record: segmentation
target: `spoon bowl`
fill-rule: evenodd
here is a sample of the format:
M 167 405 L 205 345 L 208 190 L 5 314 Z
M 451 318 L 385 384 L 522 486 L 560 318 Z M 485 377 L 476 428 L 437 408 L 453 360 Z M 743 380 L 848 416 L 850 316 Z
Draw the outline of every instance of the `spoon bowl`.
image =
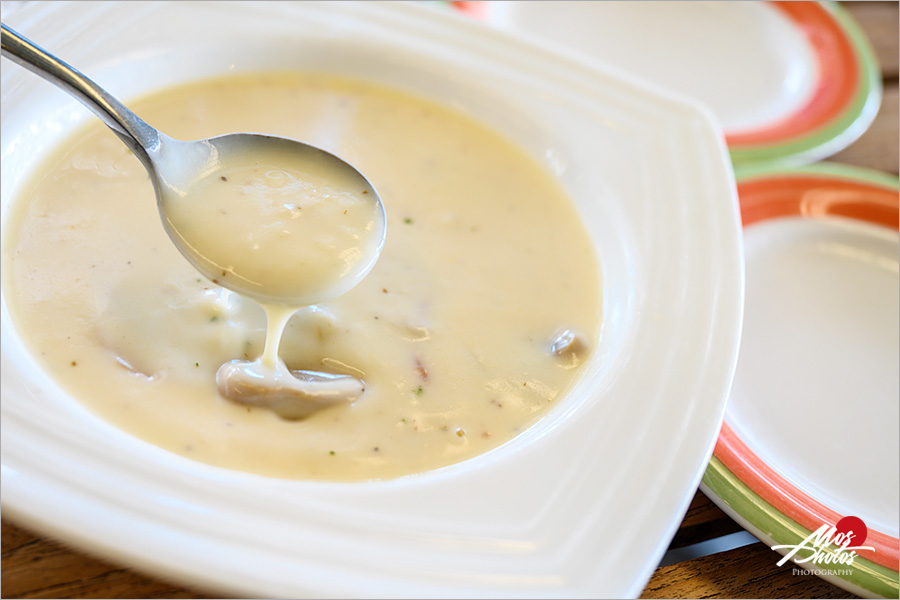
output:
M 371 271 L 384 245 L 386 217 L 376 188 L 357 170 L 337 156 L 319 148 L 287 138 L 251 133 L 235 133 L 187 143 L 166 137 L 147 155 L 161 218 L 168 235 L 186 258 L 212 282 L 263 303 L 299 307 L 328 300 L 348 292 Z

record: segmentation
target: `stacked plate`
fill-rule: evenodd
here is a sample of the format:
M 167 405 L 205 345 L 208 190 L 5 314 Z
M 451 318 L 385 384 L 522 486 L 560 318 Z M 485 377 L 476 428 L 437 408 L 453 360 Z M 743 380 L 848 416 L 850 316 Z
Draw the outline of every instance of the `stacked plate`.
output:
M 880 73 L 869 44 L 857 26 L 837 4 L 812 2 L 518 2 L 493 4 L 479 16 L 496 27 L 543 42 L 588 60 L 598 60 L 708 105 L 721 122 L 735 169 L 745 235 L 746 291 L 744 330 L 735 380 L 720 437 L 701 487 L 715 502 L 761 540 L 818 575 L 858 595 L 898 597 L 898 523 L 900 519 L 898 405 L 898 181 L 892 175 L 831 163 L 813 163 L 851 144 L 867 129 L 880 105 Z M 816 544 L 833 552 L 811 558 Z M 854 523 L 852 540 L 839 537 Z M 858 545 L 857 556 L 848 566 L 849 552 Z

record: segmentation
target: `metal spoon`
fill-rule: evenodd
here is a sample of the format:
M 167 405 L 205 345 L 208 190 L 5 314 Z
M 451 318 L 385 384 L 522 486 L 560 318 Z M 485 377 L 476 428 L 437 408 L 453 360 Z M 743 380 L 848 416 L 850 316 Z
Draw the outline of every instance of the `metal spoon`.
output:
M 154 187 L 163 224 L 170 238 L 186 258 L 204 275 L 218 284 L 266 303 L 300 306 L 322 301 L 346 292 L 369 272 L 376 262 L 384 243 L 386 218 L 382 200 L 373 186 L 358 170 L 335 155 L 305 143 L 286 138 L 252 133 L 234 133 L 196 141 L 182 141 L 174 139 L 153 128 L 90 79 L 6 26 L 2 24 L 2 55 L 10 59 L 68 92 L 90 109 L 133 151 L 147 169 Z M 222 266 L 199 254 L 167 216 L 167 207 L 172 201 L 189 202 L 185 195 L 187 189 L 200 178 L 216 171 L 217 165 L 232 162 L 230 158 L 275 153 L 289 153 L 293 161 L 313 165 L 327 164 L 331 171 L 362 189 L 368 202 L 372 202 L 376 216 L 374 244 L 370 245 L 369 252 L 350 269 L 340 274 L 340 279 L 320 297 L 291 298 L 288 292 L 274 292 L 257 285 L 241 285 L 250 274 L 238 273 L 230 281 L 221 277 Z M 290 258 L 275 256 L 272 260 L 286 260 Z

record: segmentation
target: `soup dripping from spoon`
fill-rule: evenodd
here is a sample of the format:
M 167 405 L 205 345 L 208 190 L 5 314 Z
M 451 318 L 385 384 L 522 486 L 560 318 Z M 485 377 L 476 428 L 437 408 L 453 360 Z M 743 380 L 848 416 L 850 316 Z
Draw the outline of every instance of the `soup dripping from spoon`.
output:
M 304 371 L 289 371 L 276 354 L 284 326 L 296 309 L 337 297 L 355 287 L 372 269 L 383 247 L 387 220 L 380 196 L 363 174 L 337 156 L 303 142 L 262 134 L 236 133 L 195 141 L 180 141 L 153 128 L 90 79 L 2 24 L 2 55 L 67 91 L 95 113 L 132 150 L 146 168 L 152 181 L 163 226 L 176 247 L 201 273 L 216 284 L 259 302 L 267 312 L 268 329 L 265 353 L 257 361 L 225 363 L 216 375 L 220 392 L 231 400 L 270 408 L 285 418 L 301 418 L 320 408 L 357 399 L 365 389 L 362 381 L 350 376 Z

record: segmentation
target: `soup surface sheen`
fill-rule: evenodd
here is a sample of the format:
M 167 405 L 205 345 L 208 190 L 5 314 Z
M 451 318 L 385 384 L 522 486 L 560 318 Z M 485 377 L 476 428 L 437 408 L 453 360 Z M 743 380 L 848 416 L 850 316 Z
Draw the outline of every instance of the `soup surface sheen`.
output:
M 356 401 L 322 409 L 301 420 L 282 419 L 272 411 L 224 400 L 216 388 L 215 373 L 224 362 L 256 359 L 263 350 L 267 323 L 261 306 L 199 275 L 171 243 L 160 222 L 152 187 L 140 162 L 101 123 L 92 124 L 47 161 L 22 193 L 4 245 L 4 292 L 17 328 L 54 379 L 97 414 L 131 434 L 176 453 L 214 465 L 276 477 L 339 480 L 383 479 L 422 472 L 465 460 L 504 443 L 528 427 L 558 401 L 578 376 L 580 365 L 598 338 L 600 315 L 598 269 L 594 248 L 571 202 L 551 175 L 511 143 L 464 115 L 426 100 L 366 83 L 313 74 L 247 74 L 196 83 L 161 92 L 133 104 L 137 112 L 155 126 L 179 139 L 199 139 L 235 131 L 252 131 L 302 139 L 345 158 L 367 175 L 386 203 L 388 236 L 380 259 L 362 283 L 340 297 L 298 310 L 286 326 L 279 353 L 290 368 L 350 375 L 365 381 L 365 391 Z
M 285 152 L 283 148 L 266 146 L 251 153 L 242 151 L 218 159 L 211 170 L 182 190 L 163 189 L 163 215 L 183 251 L 201 272 L 229 289 L 263 302 L 299 306 L 309 305 L 334 298 L 351 289 L 367 274 L 377 258 L 384 232 L 375 194 L 369 194 L 366 180 L 319 152 Z

